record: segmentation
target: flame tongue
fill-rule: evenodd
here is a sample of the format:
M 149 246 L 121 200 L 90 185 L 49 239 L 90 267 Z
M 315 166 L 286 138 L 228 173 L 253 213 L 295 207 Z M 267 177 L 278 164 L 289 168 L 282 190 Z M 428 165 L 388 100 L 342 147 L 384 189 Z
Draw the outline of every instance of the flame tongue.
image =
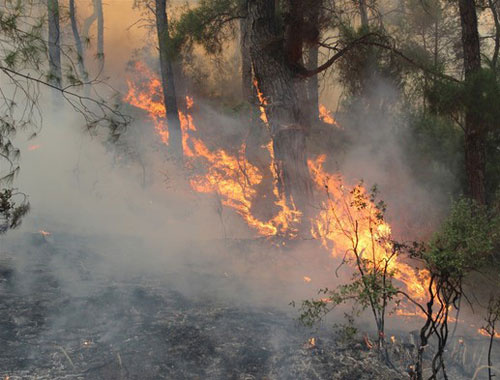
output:
M 235 155 L 221 149 L 211 150 L 201 138 L 195 136 L 197 129 L 189 112 L 194 104 L 192 97 L 186 97 L 187 115 L 179 110 L 179 117 L 181 124 L 183 148 L 185 158 L 192 163 L 196 160 L 202 161 L 206 169 L 204 174 L 194 175 L 190 180 L 190 185 L 195 191 L 203 193 L 216 193 L 220 198 L 223 205 L 233 209 L 253 228 L 262 236 L 279 236 L 295 237 L 298 231 L 292 226 L 300 220 L 301 213 L 293 205 L 289 205 L 284 196 L 279 194 L 277 186 L 277 174 L 275 168 L 272 141 L 266 147 L 269 153 L 271 161 L 269 166 L 273 179 L 273 193 L 276 199 L 274 203 L 278 210 L 277 214 L 267 220 L 261 220 L 252 213 L 257 193 L 257 186 L 261 184 L 263 177 L 262 171 L 246 159 L 245 155 L 246 145 L 242 144 Z M 162 90 L 161 83 L 149 69 L 143 63 L 137 63 L 134 68 L 147 80 L 138 86 L 134 81 L 128 80 L 129 91 L 125 98 L 130 104 L 147 111 L 163 143 L 168 145 L 168 128 L 165 118 L 166 113 L 162 98 Z M 259 90 L 259 98 L 263 105 L 261 118 L 267 124 L 267 118 L 265 112 L 265 100 Z
M 160 80 L 156 78 L 150 69 L 140 62 L 137 62 L 134 67 L 136 72 L 147 78 L 147 80 L 135 81 L 127 80 L 129 90 L 124 100 L 130 104 L 140 109 L 147 111 L 150 118 L 153 122 L 156 130 L 161 139 L 164 144 L 168 144 L 169 134 L 165 119 L 166 115 L 165 107 L 163 103 L 162 88 Z

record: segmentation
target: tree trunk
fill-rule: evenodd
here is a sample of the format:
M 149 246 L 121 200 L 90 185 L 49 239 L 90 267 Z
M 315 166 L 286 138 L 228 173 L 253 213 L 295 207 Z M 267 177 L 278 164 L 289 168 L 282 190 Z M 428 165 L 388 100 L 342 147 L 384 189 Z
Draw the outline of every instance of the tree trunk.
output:
M 252 104 L 257 104 L 257 99 L 253 82 L 252 65 L 251 61 L 249 45 L 248 40 L 248 23 L 247 18 L 241 18 L 240 21 L 240 43 L 241 65 L 241 70 L 242 74 L 241 81 L 242 95 L 244 100 Z
M 368 15 L 368 11 L 367 7 L 366 0 L 359 0 L 359 6 L 361 23 L 362 27 L 363 27 L 367 28 L 369 26 Z
M 316 0 L 311 4 L 310 8 L 306 10 L 308 30 L 307 46 L 308 46 L 306 59 L 306 69 L 313 70 L 318 67 L 319 39 L 320 38 L 318 24 L 319 23 L 322 0 Z M 319 86 L 318 75 L 315 75 L 307 79 L 306 89 L 307 95 L 307 112 L 309 121 L 313 124 L 319 120 Z
M 84 51 L 80 35 L 78 28 L 76 10 L 75 4 L 75 0 L 69 0 L 69 12 L 71 24 L 72 31 L 75 41 L 75 45 L 78 57 L 77 58 L 78 67 L 81 79 L 85 84 L 88 80 L 88 75 L 85 66 L 84 55 Z
M 59 19 L 60 17 L 58 0 L 47 0 L 48 12 L 48 42 L 49 64 L 49 81 L 53 86 L 61 87 L 62 79 L 61 63 L 60 40 L 60 23 Z
M 468 195 L 480 204 L 486 204 L 485 187 L 485 151 L 486 127 L 479 112 L 471 107 L 466 110 L 465 119 L 465 153 L 466 173 L 468 185 Z M 480 46 L 475 1 L 471 0 L 459 0 L 459 9 L 461 21 L 465 79 L 467 81 L 473 81 L 481 69 L 481 65 Z M 469 96 L 480 98 L 481 94 L 469 94 Z M 479 86 L 471 86 L 475 88 Z
M 102 71 L 104 66 L 104 18 L 103 11 L 102 0 L 93 0 L 93 12 L 85 21 L 83 27 L 83 33 L 84 37 L 89 38 L 90 28 L 97 19 L 97 57 L 100 63 L 100 67 L 99 70 Z
M 100 63 L 100 71 L 102 71 L 104 67 L 105 56 L 104 51 L 104 20 L 102 0 L 94 0 L 94 6 L 96 10 L 97 16 L 97 56 Z
M 318 77 L 319 76 L 315 75 L 307 79 L 307 106 L 309 119 L 314 124 L 319 118 L 319 84 Z M 308 52 L 308 56 L 306 68 L 311 70 L 318 67 L 318 45 L 314 45 L 309 48 Z
M 258 82 L 260 89 L 267 101 L 266 111 L 272 136 L 277 171 L 279 178 L 279 190 L 286 196 L 289 201 L 293 200 L 299 208 L 306 204 L 311 192 L 311 186 L 306 157 L 306 138 L 308 131 L 305 125 L 294 81 L 294 76 L 286 59 L 294 52 L 291 46 L 285 48 L 276 28 L 275 11 L 275 2 L 266 0 L 248 0 L 248 14 L 250 51 L 255 77 Z
M 172 61 L 175 54 L 172 50 L 173 49 L 168 30 L 168 18 L 166 10 L 166 0 L 155 0 L 156 6 L 155 11 L 159 50 L 160 65 L 161 73 L 163 94 L 167 120 L 169 131 L 169 144 L 175 157 L 181 160 L 183 156 L 182 135 L 180 124 L 176 94 L 173 67 Z

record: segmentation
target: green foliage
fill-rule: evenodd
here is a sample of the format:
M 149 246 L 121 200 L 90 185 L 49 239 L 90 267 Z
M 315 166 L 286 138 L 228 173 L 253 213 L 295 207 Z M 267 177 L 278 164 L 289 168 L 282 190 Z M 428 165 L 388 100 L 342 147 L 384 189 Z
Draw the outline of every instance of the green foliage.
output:
M 201 0 L 197 6 L 191 9 L 187 8 L 181 15 L 177 21 L 171 22 L 172 28 L 172 41 L 175 51 L 180 51 L 182 48 L 190 50 L 194 43 L 198 44 L 204 47 L 205 51 L 210 54 L 215 54 L 220 53 L 224 42 L 235 36 L 236 29 L 234 23 L 238 18 L 242 17 L 243 11 L 242 7 L 243 1 L 239 0 Z
M 438 80 L 434 81 L 433 85 L 428 88 L 427 94 L 431 107 L 431 111 L 438 114 L 451 115 L 458 114 L 462 112 L 471 112 L 478 115 L 480 121 L 488 126 L 495 125 L 500 116 L 500 109 L 498 105 L 500 101 L 500 88 L 495 74 L 491 69 L 484 68 L 469 77 L 463 82 L 457 82 Z
M 352 313 L 344 313 L 344 318 L 346 322 L 341 324 L 335 324 L 334 326 L 337 330 L 338 339 L 342 343 L 346 344 L 352 342 L 358 333 L 358 329 L 355 325 L 355 311 Z
M 23 193 L 19 193 L 12 189 L 3 189 L 0 193 L 0 235 L 5 233 L 7 230 L 17 228 L 20 224 L 23 216 L 24 216 L 28 213 L 30 206 L 25 197 Z M 21 195 L 24 199 L 18 204 L 14 199 L 15 197 Z
M 462 198 L 454 203 L 449 215 L 431 241 L 423 257 L 431 273 L 435 273 L 442 277 L 459 280 L 472 271 L 480 269 L 484 265 L 500 236 L 500 227 L 499 218 L 483 206 L 476 204 L 473 200 Z
M 434 190 L 437 188 L 444 192 L 452 192 L 457 195 L 465 184 L 463 169 L 464 165 L 464 156 L 463 152 L 464 140 L 463 130 L 455 123 L 447 118 L 420 110 L 408 114 L 407 123 L 410 132 L 402 135 L 402 143 L 406 150 L 408 163 L 412 173 L 422 186 L 432 186 Z
M 341 39 L 338 41 L 340 46 L 345 47 L 364 36 L 373 33 L 373 35 L 364 39 L 364 43 L 358 45 L 353 49 L 349 50 L 335 66 L 339 74 L 340 80 L 349 99 L 369 95 L 371 90 L 375 89 L 374 80 L 382 79 L 395 88 L 400 88 L 402 85 L 402 72 L 403 66 L 401 60 L 395 59 L 394 55 L 387 49 L 374 45 L 377 44 L 390 45 L 390 39 L 386 32 L 381 28 L 369 26 L 370 28 L 363 27 L 356 29 L 348 25 L 340 25 Z

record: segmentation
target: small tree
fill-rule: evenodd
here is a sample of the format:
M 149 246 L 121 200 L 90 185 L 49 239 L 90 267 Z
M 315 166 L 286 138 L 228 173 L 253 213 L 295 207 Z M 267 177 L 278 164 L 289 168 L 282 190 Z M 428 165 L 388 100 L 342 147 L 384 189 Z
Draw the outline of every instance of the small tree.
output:
M 487 313 L 485 319 L 486 325 L 481 328 L 489 336 L 488 353 L 487 358 L 488 374 L 489 380 L 493 379 L 494 375 L 492 373 L 493 365 L 491 357 L 494 339 L 499 336 L 497 329 L 497 324 L 500 320 L 500 296 L 491 295 L 488 305 L 487 309 Z
M 480 269 L 484 266 L 498 236 L 497 226 L 498 222 L 496 217 L 484 206 L 478 205 L 475 201 L 463 198 L 454 203 L 449 216 L 445 221 L 440 229 L 428 244 L 415 244 L 412 248 L 412 256 L 422 261 L 425 267 L 429 272 L 429 277 L 427 285 L 428 299 L 424 306 L 404 292 L 399 292 L 404 295 L 420 309 L 425 317 L 425 322 L 420 331 L 420 342 L 416 360 L 414 377 L 418 380 L 423 380 L 423 364 L 424 352 L 432 336 L 437 339 L 437 349 L 433 357 L 431 367 L 432 373 L 429 379 L 437 379 L 440 372 L 444 378 L 448 379 L 443 355 L 449 336 L 449 315 L 452 309 L 459 310 L 461 298 L 469 299 L 464 291 L 464 279 L 471 273 Z
M 341 265 L 346 263 L 352 265 L 355 269 L 349 283 L 340 285 L 334 290 L 326 288 L 319 291 L 323 298 L 303 301 L 300 309 L 301 313 L 299 319 L 304 325 L 310 326 L 323 319 L 324 316 L 341 304 L 352 302 L 362 310 L 369 309 L 373 316 L 377 330 L 378 342 L 377 347 L 381 356 L 385 361 L 389 361 L 385 344 L 385 318 L 389 302 L 397 295 L 398 290 L 393 283 L 394 276 L 396 269 L 394 264 L 403 246 L 391 240 L 390 230 L 384 221 L 385 206 L 383 202 L 376 202 L 377 191 L 375 187 L 368 195 L 362 186 L 358 185 L 350 191 L 347 197 L 332 198 L 326 186 L 328 198 L 328 209 L 324 210 L 329 214 L 329 225 L 330 233 L 333 229 L 343 235 L 348 243 Z M 343 194 L 345 189 L 341 188 L 337 189 Z

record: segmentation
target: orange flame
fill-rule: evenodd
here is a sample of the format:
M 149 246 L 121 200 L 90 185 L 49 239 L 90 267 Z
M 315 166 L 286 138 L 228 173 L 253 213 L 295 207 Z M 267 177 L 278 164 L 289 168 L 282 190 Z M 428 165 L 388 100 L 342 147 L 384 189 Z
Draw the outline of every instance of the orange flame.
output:
M 483 328 L 480 328 L 477 330 L 479 334 L 490 338 L 491 334 Z M 500 339 L 500 332 L 496 332 L 496 330 L 493 335 L 494 339 Z
M 259 87 L 258 82 L 256 78 L 255 77 L 253 83 L 256 90 L 258 99 L 260 104 L 259 108 L 261 113 L 260 119 L 263 121 L 266 126 L 268 126 L 268 120 L 265 108 L 268 104 L 268 103 L 263 94 L 260 90 Z
M 245 156 L 246 145 L 242 144 L 236 154 L 231 154 L 222 149 L 210 150 L 202 139 L 192 136 L 197 130 L 190 114 L 185 114 L 179 111 L 179 117 L 181 125 L 183 149 L 185 157 L 190 160 L 203 159 L 207 169 L 204 175 L 196 175 L 191 178 L 190 185 L 197 192 L 218 194 L 223 205 L 231 208 L 241 215 L 248 225 L 257 230 L 259 234 L 263 236 L 286 235 L 290 237 L 295 236 L 296 232 L 292 225 L 300 220 L 301 213 L 293 205 L 289 205 L 284 196 L 279 193 L 277 186 L 277 174 L 275 169 L 273 148 L 271 143 L 266 146 L 269 152 L 271 160 L 270 168 L 273 179 L 273 193 L 276 197 L 275 205 L 279 208 L 279 212 L 269 220 L 265 221 L 260 220 L 251 213 L 254 200 L 257 194 L 256 187 L 262 182 L 263 176 L 261 170 L 247 160 Z M 149 69 L 143 63 L 137 63 L 134 68 L 147 80 L 146 84 L 139 85 L 128 79 L 129 92 L 124 99 L 132 105 L 145 110 L 153 121 L 157 132 L 160 136 L 163 143 L 168 144 L 168 128 L 165 118 L 166 113 L 162 98 L 162 90 L 161 83 Z M 188 112 L 194 105 L 192 97 L 186 97 L 186 104 Z M 265 115 L 265 110 L 262 106 L 263 121 L 267 122 Z M 264 103 L 264 99 L 260 92 L 259 98 Z
M 39 149 L 40 147 L 41 149 L 41 145 L 37 144 L 32 145 L 28 146 L 28 151 L 34 151 Z
M 308 339 L 307 346 L 309 348 L 314 348 L 316 345 L 316 338 L 314 337 L 312 337 Z
M 141 84 L 127 80 L 129 90 L 124 100 L 130 104 L 140 109 L 147 111 L 149 116 L 153 122 L 156 130 L 164 144 L 168 144 L 169 133 L 166 123 L 166 110 L 163 102 L 162 87 L 161 81 L 155 77 L 152 71 L 147 66 L 140 62 L 136 62 L 135 67 L 135 71 L 140 73 L 148 79 L 147 81 L 141 81 Z
M 311 232 L 314 237 L 320 240 L 325 248 L 329 249 L 334 257 L 343 257 L 346 252 L 352 251 L 353 243 L 357 244 L 357 249 L 361 257 L 376 265 L 387 263 L 387 270 L 394 273 L 394 277 L 405 285 L 409 294 L 417 300 L 423 300 L 426 294 L 425 285 L 428 280 L 428 274 L 425 270 L 418 273 L 409 265 L 401 261 L 396 257 L 390 258 L 392 250 L 392 244 L 390 239 L 391 231 L 390 225 L 376 216 L 378 212 L 374 204 L 368 201 L 365 207 L 357 208 L 351 206 L 355 203 L 356 191 L 366 195 L 366 190 L 361 187 L 349 189 L 340 175 L 331 175 L 323 170 L 323 166 L 326 156 L 322 155 L 315 160 L 309 160 L 308 164 L 314 181 L 319 190 L 328 189 L 328 198 L 322 202 L 319 214 L 313 221 Z
M 194 105 L 193 97 L 186 96 L 186 114 L 179 111 L 184 155 L 188 161 L 201 160 L 206 166 L 205 174 L 195 175 L 190 179 L 190 186 L 197 192 L 218 194 L 222 204 L 234 210 L 253 228 L 262 236 L 273 236 L 277 235 L 295 238 L 298 232 L 296 227 L 302 218 L 302 213 L 278 190 L 278 177 L 272 140 L 266 146 L 270 159 L 269 171 L 273 179 L 273 187 L 274 203 L 279 211 L 267 221 L 260 220 L 251 213 L 257 193 L 257 187 L 262 182 L 264 175 L 261 169 L 246 160 L 246 144 L 242 144 L 234 155 L 222 149 L 210 150 L 201 138 L 195 136 L 197 130 L 190 112 Z M 376 263 L 387 261 L 392 250 L 390 225 L 374 216 L 377 210 L 374 204 L 368 201 L 366 207 L 359 209 L 352 207 L 356 191 L 366 195 L 366 191 L 363 187 L 349 188 L 341 176 L 327 173 L 323 168 L 326 157 L 323 155 L 308 161 L 310 173 L 319 191 L 327 189 L 328 195 L 321 205 L 321 209 L 312 220 L 311 234 L 335 257 L 343 257 L 346 251 L 352 250 L 353 237 L 357 239 L 357 248 L 363 258 Z M 142 63 L 137 62 L 134 69 L 143 77 L 140 84 L 127 79 L 129 90 L 124 100 L 134 106 L 147 111 L 162 142 L 167 145 L 169 136 L 161 83 L 151 70 Z M 426 270 L 415 271 L 413 267 L 399 260 L 395 257 L 388 262 L 388 270 L 394 273 L 394 277 L 405 286 L 407 293 L 417 301 L 422 301 L 426 297 L 429 274 Z M 269 128 L 266 110 L 268 102 L 259 88 L 257 80 L 253 80 L 260 104 L 260 119 Z M 323 122 L 340 127 L 324 105 L 319 105 L 319 117 Z M 403 309 L 395 310 L 397 315 L 405 317 L 425 317 L 421 310 L 410 311 L 408 306 Z M 311 338 L 308 343 L 313 348 L 316 343 L 315 338 Z M 303 276 L 304 283 L 312 282 L 311 277 Z M 489 336 L 485 329 L 477 329 L 480 334 Z M 39 230 L 43 236 L 50 236 L 49 232 Z M 330 298 L 323 298 L 323 302 L 330 303 Z M 40 146 L 31 146 L 29 150 L 36 149 Z M 500 338 L 500 333 L 495 333 L 495 338 Z
M 320 104 L 319 107 L 319 117 L 324 123 L 337 126 L 338 128 L 339 126 L 333 117 L 330 111 L 322 104 Z

